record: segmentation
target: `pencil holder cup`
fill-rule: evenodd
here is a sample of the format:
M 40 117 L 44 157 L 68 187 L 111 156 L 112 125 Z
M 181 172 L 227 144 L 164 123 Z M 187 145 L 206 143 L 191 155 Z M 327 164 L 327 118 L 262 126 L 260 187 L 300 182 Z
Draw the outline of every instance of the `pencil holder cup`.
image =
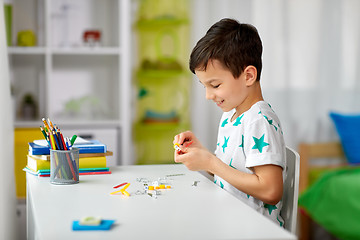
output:
M 75 148 L 69 150 L 50 150 L 50 182 L 53 184 L 61 185 L 74 184 L 79 182 L 79 149 Z

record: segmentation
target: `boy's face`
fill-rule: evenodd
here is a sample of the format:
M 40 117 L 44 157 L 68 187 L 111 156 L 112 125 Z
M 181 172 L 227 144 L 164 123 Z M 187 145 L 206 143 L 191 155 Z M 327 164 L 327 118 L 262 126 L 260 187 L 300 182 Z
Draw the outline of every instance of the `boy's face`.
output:
M 244 71 L 238 78 L 235 78 L 229 70 L 223 67 L 221 63 L 217 60 L 211 60 L 207 66 L 206 71 L 195 70 L 196 75 L 205 88 L 206 92 L 206 99 L 213 100 L 222 111 L 227 112 L 235 108 L 239 111 L 242 105 L 246 100 L 248 96 L 248 89 L 246 83 Z

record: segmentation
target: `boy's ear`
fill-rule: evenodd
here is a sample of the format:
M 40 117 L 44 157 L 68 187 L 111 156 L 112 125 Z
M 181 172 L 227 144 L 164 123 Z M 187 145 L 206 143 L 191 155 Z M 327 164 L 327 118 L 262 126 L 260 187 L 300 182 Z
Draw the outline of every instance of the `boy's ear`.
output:
M 257 75 L 257 70 L 254 66 L 251 65 L 247 66 L 244 70 L 245 78 L 247 87 L 248 86 L 250 86 L 254 84 L 255 81 L 256 83 Z

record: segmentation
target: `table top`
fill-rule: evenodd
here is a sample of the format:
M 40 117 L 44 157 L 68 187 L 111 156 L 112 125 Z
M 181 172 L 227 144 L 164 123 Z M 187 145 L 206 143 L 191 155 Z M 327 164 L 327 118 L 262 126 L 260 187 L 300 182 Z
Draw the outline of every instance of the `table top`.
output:
M 294 235 L 280 227 L 216 185 L 202 174 L 187 170 L 185 166 L 177 164 L 171 165 L 140 165 L 111 167 L 112 174 L 104 175 L 80 176 L 80 183 L 72 185 L 51 185 L 48 178 L 41 178 L 27 174 L 28 197 L 27 201 L 33 216 L 30 226 L 34 226 L 37 239 L 280 239 L 297 239 Z M 110 231 L 72 231 L 72 222 L 87 216 L 96 216 L 106 219 L 116 220 Z M 149 181 L 150 186 L 153 181 L 166 182 L 166 185 L 170 185 L 171 189 L 160 190 L 161 194 L 157 198 L 151 197 L 147 194 L 135 194 L 143 191 L 143 181 Z M 119 194 L 109 194 L 117 189 L 113 187 L 127 181 L 131 185 L 126 189 L 130 193 L 129 197 Z M 197 181 L 196 187 L 192 185 Z

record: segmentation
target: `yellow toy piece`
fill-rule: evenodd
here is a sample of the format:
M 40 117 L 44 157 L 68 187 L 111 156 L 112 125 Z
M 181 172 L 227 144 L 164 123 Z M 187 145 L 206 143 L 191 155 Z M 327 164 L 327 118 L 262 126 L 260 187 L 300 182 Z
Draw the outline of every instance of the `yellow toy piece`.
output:
M 126 190 L 130 185 L 130 183 L 127 183 L 123 188 L 117 191 L 116 191 L 109 193 L 112 195 L 120 192 L 121 193 L 124 195 L 129 197 L 130 195 Z
M 121 189 L 124 190 L 125 190 L 129 187 L 130 183 L 128 183 Z
M 179 143 L 175 143 L 174 145 L 174 149 L 179 152 L 181 152 L 180 144 Z
M 128 197 L 131 195 L 126 191 L 127 190 L 122 189 L 120 190 L 122 194 Z

